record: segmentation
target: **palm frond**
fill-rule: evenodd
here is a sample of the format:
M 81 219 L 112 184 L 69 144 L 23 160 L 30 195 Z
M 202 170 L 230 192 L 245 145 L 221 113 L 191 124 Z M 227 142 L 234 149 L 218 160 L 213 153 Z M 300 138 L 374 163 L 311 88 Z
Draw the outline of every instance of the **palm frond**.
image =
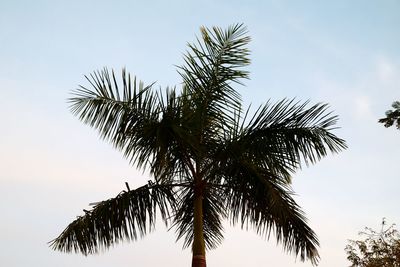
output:
M 303 261 L 308 258 L 314 265 L 318 262 L 319 256 L 317 249 L 319 243 L 315 234 L 307 224 L 304 214 L 291 196 L 291 190 L 285 181 L 264 169 L 256 167 L 250 162 L 246 160 L 237 161 L 225 170 L 224 180 L 226 205 L 227 205 L 232 223 L 236 224 L 239 220 L 242 227 L 253 227 L 260 234 L 268 238 L 270 237 L 271 232 L 273 232 L 278 242 L 282 244 L 285 250 L 293 253 Z
M 267 104 L 261 107 L 246 125 L 246 116 L 237 115 L 235 122 L 223 135 L 220 143 L 210 150 L 210 158 L 215 159 L 205 168 L 208 181 L 224 189 L 227 209 L 233 223 L 240 221 L 242 227 L 253 226 L 259 233 L 270 237 L 271 230 L 286 250 L 300 256 L 301 260 L 309 259 L 313 264 L 317 263 L 319 255 L 317 251 L 318 241 L 316 235 L 307 224 L 305 216 L 292 197 L 292 192 L 289 186 L 292 174 L 300 167 L 303 160 L 307 163 L 313 163 L 326 155 L 328 151 L 335 153 L 346 147 L 345 142 L 331 133 L 337 119 L 327 111 L 327 105 L 319 104 L 307 108 L 308 101 L 302 104 L 287 100 L 283 100 L 274 105 Z
M 334 135 L 331 131 L 335 129 L 334 125 L 336 124 L 338 117 L 332 115 L 328 111 L 328 104 L 316 104 L 307 108 L 308 102 L 300 103 L 285 99 L 273 105 L 267 104 L 261 107 L 244 130 L 242 140 L 246 140 L 247 144 L 254 149 L 250 152 L 260 156 L 265 153 L 264 158 L 273 159 L 275 158 L 283 164 L 287 164 L 291 172 L 300 167 L 302 159 L 307 164 L 314 163 L 327 155 L 328 151 L 336 154 L 347 147 L 344 140 Z M 271 168 L 272 164 L 266 164 Z
M 73 92 L 73 96 L 69 100 L 72 113 L 77 116 L 85 123 L 98 130 L 101 136 L 105 139 L 111 141 L 116 148 L 123 150 L 127 157 L 132 157 L 132 151 L 126 149 L 128 143 L 135 137 L 141 139 L 140 131 L 159 120 L 160 111 L 157 101 L 157 97 L 151 90 L 152 85 L 146 86 L 135 78 L 131 81 L 131 76 L 124 69 L 122 72 L 122 88 L 119 86 L 113 70 L 111 74 L 106 68 L 101 71 L 95 72 L 89 76 L 85 76 L 92 87 L 89 89 L 83 86 Z M 136 132 L 131 130 L 136 128 Z
M 251 161 L 255 166 L 265 169 L 289 183 L 294 172 L 299 168 L 303 162 L 307 164 L 316 162 L 329 152 L 336 153 L 346 148 L 345 141 L 337 137 L 332 132 L 338 116 L 333 116 L 327 111 L 328 105 L 318 104 L 307 108 L 308 101 L 302 104 L 287 100 L 283 100 L 274 105 L 268 104 L 260 107 L 252 118 L 247 122 L 248 109 L 244 116 L 239 113 L 231 127 L 222 133 L 220 140 L 208 148 L 209 157 L 213 159 L 205 169 L 215 173 L 208 175 L 218 180 L 218 167 L 232 164 L 230 159 L 246 159 Z
M 72 113 L 80 118 L 85 123 L 95 128 L 97 128 L 103 138 L 110 139 L 117 146 L 122 146 L 124 141 L 125 130 L 127 126 L 139 125 L 142 123 L 148 123 L 157 118 L 158 113 L 155 96 L 150 89 L 152 85 L 146 86 L 135 78 L 131 82 L 131 76 L 124 69 L 122 72 L 122 89 L 120 89 L 113 70 L 110 74 L 106 68 L 101 71 L 97 71 L 89 76 L 85 76 L 92 87 L 91 90 L 83 86 L 72 92 L 73 96 L 68 99 Z
M 250 63 L 248 56 L 250 51 L 245 47 L 250 40 L 245 27 L 241 24 L 237 24 L 230 27 L 225 31 L 217 27 L 210 29 L 203 27 L 201 29 L 202 38 L 195 44 L 188 44 L 190 50 L 184 57 L 185 65 L 181 67 L 179 72 L 183 79 L 184 85 L 192 96 L 193 104 L 197 106 L 198 111 L 202 110 L 202 114 L 223 124 L 225 120 L 231 120 L 232 110 L 240 109 L 241 98 L 240 94 L 231 87 L 231 83 L 241 83 L 241 79 L 248 79 L 248 72 L 242 69 Z
M 214 249 L 223 241 L 223 231 L 222 220 L 226 217 L 225 204 L 222 198 L 221 192 L 219 192 L 211 186 L 207 188 L 203 198 L 203 228 L 205 245 L 209 249 Z M 174 217 L 174 222 L 173 227 L 176 228 L 177 240 L 184 239 L 183 244 L 184 248 L 188 247 L 192 244 L 194 237 L 194 233 L 193 229 L 194 225 L 194 192 L 192 188 L 184 188 L 181 193 L 181 196 L 177 204 L 177 211 Z
M 181 164 L 188 160 L 188 150 L 193 149 L 190 132 L 182 130 L 184 123 L 181 112 L 184 98 L 179 97 L 173 89 L 167 89 L 165 94 L 152 92 L 151 86 L 145 86 L 134 78 L 132 82 L 130 75 L 123 69 L 122 74 L 122 87 L 118 85 L 114 72 L 106 70 L 95 72 L 86 78 L 93 88 L 82 87 L 73 92 L 73 97 L 69 99 L 71 106 L 71 111 L 85 123 L 97 129 L 103 138 L 110 141 L 115 147 L 123 151 L 124 155 L 139 168 L 149 167 L 150 173 L 154 175 L 157 181 L 161 179 L 168 179 L 186 172 L 185 166 Z M 191 104 L 186 102 L 186 106 Z
M 173 190 L 171 185 L 165 185 L 150 183 L 134 190 L 123 191 L 115 197 L 98 203 L 91 211 L 85 211 L 84 215 L 80 216 L 67 227 L 57 238 L 50 242 L 50 246 L 54 249 L 66 252 L 80 252 L 86 255 L 94 253 L 102 248 L 106 248 L 125 239 L 130 240 L 135 240 L 140 236 L 144 235 L 153 229 L 156 218 L 156 210 L 160 211 L 161 216 L 165 223 L 168 223 L 171 211 L 175 206 L 175 199 Z

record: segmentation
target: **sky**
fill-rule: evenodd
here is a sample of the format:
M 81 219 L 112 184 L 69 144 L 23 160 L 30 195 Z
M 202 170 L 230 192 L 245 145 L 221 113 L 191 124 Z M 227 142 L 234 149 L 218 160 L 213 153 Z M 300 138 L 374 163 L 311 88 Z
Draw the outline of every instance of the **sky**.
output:
M 65 254 L 51 250 L 46 243 L 54 238 L 92 202 L 116 196 L 129 183 L 132 188 L 147 182 L 151 177 L 132 166 L 109 144 L 100 139 L 95 131 L 82 123 L 69 112 L 67 100 L 72 90 L 85 83 L 84 75 L 105 67 L 119 71 L 124 67 L 146 83 L 156 82 L 156 88 L 179 85 L 181 81 L 175 66 L 180 65 L 188 42 L 194 42 L 202 25 L 226 27 L 235 23 L 245 23 L 252 38 L 250 80 L 236 88 L 242 95 L 245 105 L 257 106 L 269 100 L 273 102 L 289 97 L 304 101 L 329 103 L 331 111 L 340 118 L 335 134 L 347 141 L 348 149 L 342 153 L 328 156 L 313 166 L 305 167 L 293 176 L 293 186 L 296 200 L 306 213 L 309 224 L 318 235 L 320 242 L 321 267 L 349 266 L 344 250 L 348 239 L 357 239 L 357 233 L 366 226 L 378 228 L 383 217 L 390 223 L 400 223 L 399 160 L 400 131 L 377 123 L 394 100 L 400 100 L 400 2 L 396 0 L 280 1 L 267 0 L 261 1 L 91 1 L 22 1 L 1 0 L 0 6 L 0 265 L 9 267 L 46 266 L 104 267 L 109 266 L 189 266 L 191 261 L 190 249 L 182 250 L 182 241 L 175 242 L 175 233 L 158 222 L 156 230 L 137 242 L 124 242 L 96 255 Z M 273 238 L 268 241 L 252 232 L 225 223 L 225 242 L 207 254 L 207 266 L 256 267 L 266 266 L 307 267 L 312 266 L 310 262 L 303 263 L 290 254 L 286 254 Z

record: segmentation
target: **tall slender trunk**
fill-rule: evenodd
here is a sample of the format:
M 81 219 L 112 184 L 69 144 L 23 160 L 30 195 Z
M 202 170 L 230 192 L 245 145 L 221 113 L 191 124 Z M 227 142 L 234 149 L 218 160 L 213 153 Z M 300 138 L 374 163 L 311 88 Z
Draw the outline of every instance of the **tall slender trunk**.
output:
M 201 184 L 200 186 L 196 186 L 195 190 L 194 209 L 194 235 L 192 251 L 193 255 L 192 260 L 192 267 L 206 267 L 205 246 L 203 227 L 203 187 Z

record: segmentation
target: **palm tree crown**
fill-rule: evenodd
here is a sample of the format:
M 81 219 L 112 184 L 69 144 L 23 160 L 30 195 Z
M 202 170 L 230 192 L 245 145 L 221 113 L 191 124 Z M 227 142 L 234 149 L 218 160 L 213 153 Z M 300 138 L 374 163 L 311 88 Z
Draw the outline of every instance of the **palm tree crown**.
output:
M 223 239 L 223 220 L 245 227 L 251 226 L 258 233 L 268 238 L 272 232 L 287 252 L 293 253 L 302 260 L 308 259 L 313 263 L 317 263 L 319 256 L 317 251 L 318 239 L 306 222 L 304 214 L 292 197 L 291 177 L 302 165 L 316 162 L 329 152 L 338 152 L 346 147 L 345 142 L 331 133 L 338 118 L 327 112 L 327 104 L 310 105 L 290 100 L 283 100 L 275 104 L 267 103 L 259 107 L 253 116 L 248 116 L 248 110 L 242 111 L 241 96 L 232 86 L 248 78 L 248 72 L 242 68 L 250 64 L 249 51 L 246 47 L 250 39 L 244 26 L 238 23 L 225 30 L 215 27 L 211 29 L 201 28 L 201 38 L 194 44 L 189 44 L 189 51 L 184 56 L 185 64 L 178 69 L 183 81 L 183 89 L 167 88 L 164 92 L 152 90 L 152 85 L 146 86 L 122 70 L 122 82 L 118 83 L 113 71 L 104 70 L 95 72 L 87 77 L 91 88 L 81 86 L 70 100 L 72 112 L 83 121 L 99 131 L 101 137 L 109 141 L 129 159 L 135 167 L 148 170 L 154 179 L 143 186 L 133 190 L 128 187 L 114 198 L 98 203 L 89 211 L 72 222 L 50 245 L 55 249 L 68 252 L 73 251 L 85 254 L 97 252 L 99 248 L 108 247 L 124 239 L 133 240 L 148 233 L 154 226 L 158 211 L 165 223 L 176 229 L 178 239 L 183 239 L 185 247 L 191 246 L 193 251 L 193 266 L 205 266 L 205 250 L 216 247 Z

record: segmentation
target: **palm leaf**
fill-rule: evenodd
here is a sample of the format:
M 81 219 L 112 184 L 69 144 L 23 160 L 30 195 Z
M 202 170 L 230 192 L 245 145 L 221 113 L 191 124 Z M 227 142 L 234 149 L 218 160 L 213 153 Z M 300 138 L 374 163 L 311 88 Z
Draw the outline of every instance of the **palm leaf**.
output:
M 252 226 L 258 233 L 269 238 L 272 230 L 277 238 L 277 242 L 282 244 L 285 250 L 299 256 L 302 261 L 308 259 L 315 265 L 318 261 L 319 257 L 317 249 L 319 243 L 315 234 L 307 224 L 304 214 L 291 196 L 291 190 L 284 180 L 263 169 L 258 168 L 246 160 L 237 161 L 227 169 L 224 178 L 225 195 L 226 203 L 232 223 L 235 224 L 240 221 L 242 227 Z
M 129 142 L 139 139 L 144 137 L 142 131 L 158 121 L 160 113 L 157 101 L 157 97 L 151 90 L 151 85 L 145 86 L 135 78 L 131 82 L 131 76 L 124 69 L 122 72 L 122 88 L 118 85 L 113 70 L 111 73 L 106 69 L 95 72 L 89 76 L 85 76 L 92 87 L 91 90 L 83 86 L 73 92 L 73 96 L 69 100 L 72 113 L 80 118 L 85 123 L 97 129 L 103 138 L 112 142 L 117 148 L 122 149 L 127 157 L 132 157 L 134 161 L 137 160 L 138 165 L 142 165 L 146 163 L 145 157 L 151 152 L 142 147 L 141 153 L 132 153 L 132 150 L 126 149 Z
M 226 31 L 216 27 L 211 30 L 206 28 L 201 28 L 202 38 L 195 44 L 189 44 L 189 51 L 184 57 L 185 65 L 181 67 L 179 72 L 182 76 L 185 88 L 188 90 L 201 121 L 204 130 L 207 122 L 216 123 L 222 125 L 229 123 L 232 119 L 232 111 L 240 108 L 241 97 L 239 93 L 231 87 L 231 83 L 241 83 L 241 79 L 248 79 L 248 72 L 242 69 L 250 63 L 248 56 L 250 51 L 245 47 L 251 39 L 246 35 L 247 29 L 240 24 L 229 27 Z M 206 128 L 209 130 L 213 130 L 213 126 Z
M 149 168 L 151 174 L 155 176 L 156 180 L 169 180 L 187 173 L 185 162 L 189 160 L 189 152 L 194 150 L 190 131 L 183 129 L 189 119 L 182 117 L 182 109 L 190 104 L 187 97 L 179 97 L 174 90 L 167 89 L 165 95 L 161 93 L 152 93 L 151 86 L 145 86 L 134 78 L 131 83 L 131 76 L 123 69 L 122 74 L 122 87 L 118 85 L 114 73 L 105 69 L 100 72 L 95 72 L 87 78 L 92 88 L 83 87 L 73 92 L 73 97 L 69 99 L 71 106 L 71 111 L 85 123 L 97 129 L 103 138 L 110 141 L 114 146 L 123 151 L 125 156 L 139 168 Z
M 308 102 L 300 104 L 293 101 L 283 100 L 274 105 L 268 103 L 260 108 L 245 127 L 246 116 L 237 115 L 235 122 L 224 135 L 219 144 L 210 147 L 210 161 L 205 169 L 207 180 L 217 188 L 225 189 L 224 197 L 232 223 L 241 222 L 242 227 L 251 225 L 260 233 L 269 237 L 272 230 L 285 249 L 300 256 L 301 260 L 309 259 L 315 264 L 319 258 L 317 250 L 318 242 L 315 234 L 307 224 L 304 214 L 291 196 L 292 192 L 289 186 L 292 174 L 300 167 L 302 162 L 309 163 L 314 163 L 330 151 L 335 153 L 346 147 L 345 143 L 330 132 L 333 128 L 337 120 L 336 116 L 331 116 L 327 109 L 327 105 L 318 104 L 307 108 Z
M 330 113 L 326 104 L 317 104 L 307 108 L 308 102 L 302 103 L 297 103 L 285 99 L 273 105 L 268 103 L 260 108 L 248 125 L 241 133 L 240 142 L 245 142 L 249 149 L 249 153 L 253 154 L 255 158 L 276 159 L 277 165 L 288 165 L 288 170 L 293 171 L 300 167 L 302 159 L 307 164 L 314 163 L 327 155 L 328 151 L 336 153 L 346 148 L 345 141 L 335 136 L 331 131 L 335 129 L 334 125 L 336 124 L 338 118 Z M 266 164 L 270 169 L 275 165 L 273 161 L 271 164 Z M 263 158 L 262 153 L 266 153 Z
M 146 185 L 133 190 L 123 191 L 115 197 L 98 203 L 91 211 L 85 211 L 84 215 L 80 216 L 67 227 L 57 238 L 50 242 L 52 249 L 68 252 L 80 252 L 86 255 L 97 252 L 101 248 L 106 248 L 125 239 L 131 240 L 135 240 L 140 236 L 144 235 L 153 229 L 156 218 L 156 210 L 160 211 L 161 216 L 165 223 L 168 223 L 171 209 L 174 209 L 175 202 L 174 193 L 171 186 L 156 184 L 150 182 Z
M 211 186 L 206 188 L 203 198 L 203 225 L 204 239 L 207 249 L 215 249 L 223 240 L 223 229 L 222 222 L 227 216 L 225 209 L 226 207 L 222 197 L 222 192 L 220 192 L 215 188 Z M 183 248 L 189 247 L 193 243 L 194 235 L 194 193 L 193 189 L 188 187 L 183 189 L 180 193 L 179 201 L 177 203 L 177 211 L 173 218 L 174 222 L 173 227 L 176 228 L 177 240 L 184 239 Z

